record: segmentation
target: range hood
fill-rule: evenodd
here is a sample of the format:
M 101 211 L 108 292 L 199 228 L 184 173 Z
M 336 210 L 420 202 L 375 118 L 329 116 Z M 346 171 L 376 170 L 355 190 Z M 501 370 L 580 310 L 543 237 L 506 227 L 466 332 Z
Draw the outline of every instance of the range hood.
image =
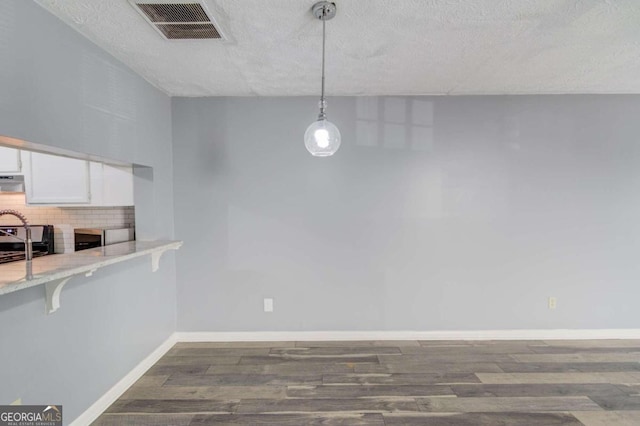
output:
M 0 176 L 0 193 L 21 193 L 25 192 L 24 177 L 23 175 L 9 175 L 7 176 Z

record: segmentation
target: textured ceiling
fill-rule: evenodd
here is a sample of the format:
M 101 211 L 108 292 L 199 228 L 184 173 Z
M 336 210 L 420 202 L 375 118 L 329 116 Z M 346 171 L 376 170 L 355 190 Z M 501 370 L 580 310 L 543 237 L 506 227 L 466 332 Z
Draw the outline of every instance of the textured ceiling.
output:
M 339 15 L 327 24 L 327 92 L 331 95 L 441 94 L 627 93 L 640 93 L 640 0 L 336 0 Z M 203 0 L 227 37 L 228 41 L 166 41 L 124 0 L 36 0 L 43 6 L 128 65 L 157 87 L 174 96 L 273 95 L 316 95 L 320 89 L 321 22 L 314 19 L 309 10 L 315 0 Z

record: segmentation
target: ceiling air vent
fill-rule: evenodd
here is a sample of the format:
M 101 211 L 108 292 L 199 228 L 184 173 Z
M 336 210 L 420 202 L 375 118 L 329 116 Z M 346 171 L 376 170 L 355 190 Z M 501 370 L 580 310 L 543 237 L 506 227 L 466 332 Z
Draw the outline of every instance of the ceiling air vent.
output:
M 182 2 L 178 1 L 157 1 L 131 0 L 132 4 L 142 15 L 164 38 L 172 40 L 209 39 L 223 39 L 222 34 L 216 26 L 214 21 L 207 12 L 202 4 L 197 2 L 189 1 Z

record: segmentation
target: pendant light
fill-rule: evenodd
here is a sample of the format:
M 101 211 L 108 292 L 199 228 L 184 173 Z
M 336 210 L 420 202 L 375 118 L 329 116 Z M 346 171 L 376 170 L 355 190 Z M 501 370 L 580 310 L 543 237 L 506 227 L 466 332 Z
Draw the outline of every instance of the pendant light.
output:
M 320 110 L 317 120 L 308 127 L 304 135 L 305 145 L 307 149 L 313 156 L 324 157 L 333 155 L 339 148 L 341 143 L 341 137 L 339 129 L 332 123 L 327 120 L 325 111 L 326 107 L 325 94 L 325 29 L 326 21 L 332 19 L 336 14 L 336 6 L 334 2 L 322 1 L 315 4 L 312 8 L 313 15 L 318 19 L 322 20 L 323 30 L 322 57 L 322 72 L 321 95 L 319 106 Z

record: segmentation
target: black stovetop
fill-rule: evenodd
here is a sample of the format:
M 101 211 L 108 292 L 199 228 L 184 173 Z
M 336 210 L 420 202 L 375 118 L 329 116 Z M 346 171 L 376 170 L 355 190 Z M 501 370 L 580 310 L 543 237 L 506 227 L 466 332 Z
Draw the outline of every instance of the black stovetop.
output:
M 54 254 L 54 229 L 53 225 L 32 225 L 32 236 L 33 258 L 51 254 Z M 24 243 L 13 240 L 0 232 L 0 264 L 16 261 L 25 260 L 25 254 Z M 4 226 L 3 224 L 0 229 L 16 235 L 16 232 L 22 233 L 24 228 L 20 225 Z
M 0 264 L 9 263 L 9 262 L 25 260 L 26 256 L 24 251 L 0 251 Z M 34 258 L 39 257 L 50 254 L 46 252 L 34 251 L 33 256 Z

